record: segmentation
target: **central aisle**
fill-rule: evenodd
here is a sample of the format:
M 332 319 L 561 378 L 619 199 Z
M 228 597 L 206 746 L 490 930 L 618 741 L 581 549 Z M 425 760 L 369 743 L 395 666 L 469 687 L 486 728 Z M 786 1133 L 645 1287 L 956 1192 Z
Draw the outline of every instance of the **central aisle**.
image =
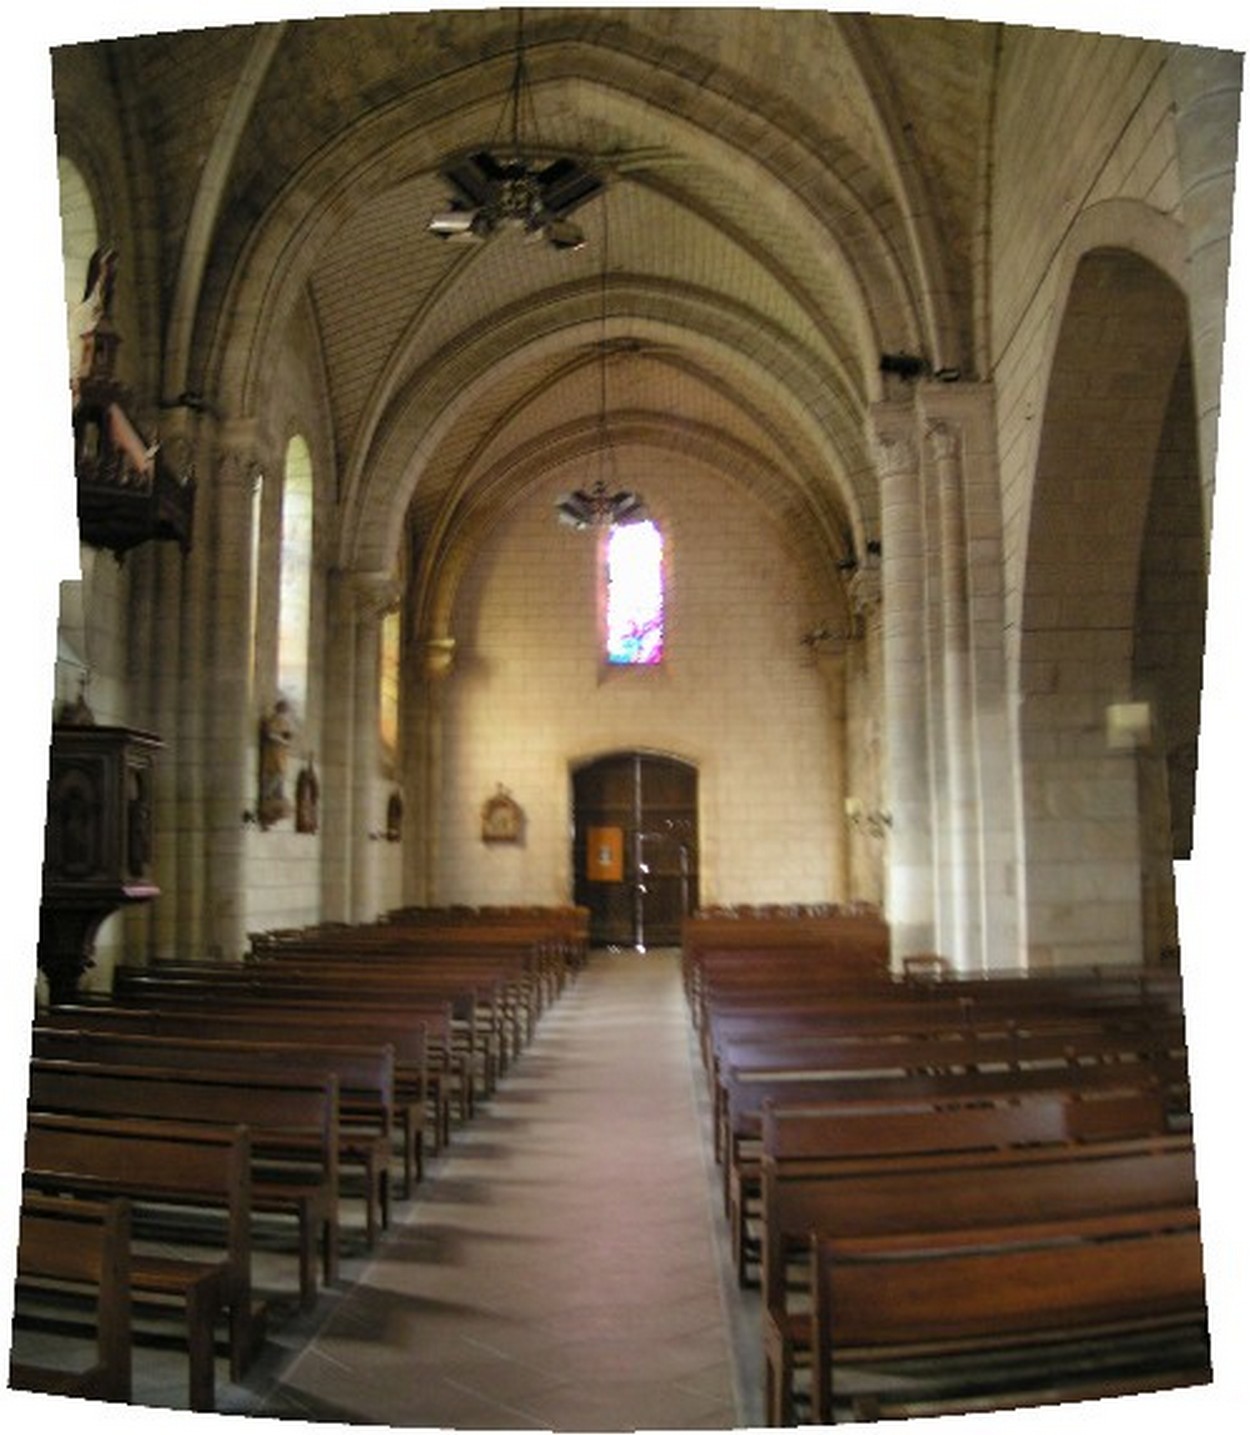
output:
M 255 1413 L 407 1427 L 580 1430 L 727 1429 L 758 1423 L 742 1405 L 756 1383 L 735 1361 L 741 1306 L 723 1290 L 725 1263 L 690 1026 L 676 952 L 595 956 L 543 1018 L 534 1039 L 491 1100 L 454 1138 L 377 1252 Z

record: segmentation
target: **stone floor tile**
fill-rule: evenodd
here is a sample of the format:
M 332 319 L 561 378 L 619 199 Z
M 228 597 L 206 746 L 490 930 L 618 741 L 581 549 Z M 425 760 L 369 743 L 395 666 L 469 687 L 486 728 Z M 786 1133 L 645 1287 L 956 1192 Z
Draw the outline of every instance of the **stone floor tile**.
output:
M 677 954 L 594 954 L 588 967 L 544 1015 L 533 1040 L 474 1118 L 459 1129 L 412 1199 L 395 1202 L 391 1227 L 373 1253 L 363 1253 L 355 1230 L 338 1290 L 323 1293 L 313 1314 L 286 1310 L 261 1360 L 240 1385 L 222 1384 L 222 1411 L 397 1428 L 598 1430 L 725 1429 L 762 1424 L 758 1298 L 733 1286 L 715 1164 L 710 1152 L 706 1087 L 683 995 Z M 265 1274 L 279 1286 L 290 1277 L 285 1256 L 262 1252 Z M 138 1389 L 135 1403 L 162 1403 L 176 1393 L 163 1383 L 159 1400 Z

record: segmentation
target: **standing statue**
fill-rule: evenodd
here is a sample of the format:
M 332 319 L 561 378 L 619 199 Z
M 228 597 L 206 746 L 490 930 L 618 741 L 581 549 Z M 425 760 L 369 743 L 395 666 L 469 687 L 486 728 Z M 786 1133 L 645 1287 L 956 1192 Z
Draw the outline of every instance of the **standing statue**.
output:
M 83 298 L 72 310 L 70 321 L 71 387 L 76 406 L 82 381 L 95 375 L 99 364 L 111 369 L 111 346 L 97 346 L 96 340 L 99 330 L 111 328 L 111 314 L 118 256 L 114 248 L 107 247 L 95 250 L 89 262 Z M 112 377 L 107 372 L 100 377 Z
M 263 831 L 291 814 L 292 806 L 286 795 L 286 775 L 289 751 L 295 735 L 295 726 L 289 703 L 280 697 L 275 703 L 272 711 L 263 717 L 260 724 L 260 752 L 258 818 L 260 827 Z
M 319 800 L 320 786 L 313 762 L 313 757 L 310 752 L 305 766 L 301 769 L 296 782 L 295 809 L 295 831 L 304 834 L 317 834 L 319 826 Z

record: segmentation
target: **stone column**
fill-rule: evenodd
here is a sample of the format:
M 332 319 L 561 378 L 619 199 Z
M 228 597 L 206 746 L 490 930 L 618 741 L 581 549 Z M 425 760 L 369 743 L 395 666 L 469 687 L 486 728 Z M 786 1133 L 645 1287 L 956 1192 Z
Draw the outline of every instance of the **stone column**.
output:
M 207 663 L 210 620 L 209 592 L 215 565 L 215 553 L 202 538 L 194 541 L 182 566 L 181 583 L 180 624 L 177 637 L 177 697 L 174 719 L 178 744 L 174 792 L 178 854 L 179 889 L 175 941 L 182 955 L 203 956 L 205 939 L 205 912 L 209 889 L 204 878 L 207 789 L 204 778 L 211 721 L 200 687 L 200 676 Z M 172 416 L 161 440 L 177 472 L 203 471 L 185 414 Z M 201 535 L 205 530 L 203 511 L 205 497 L 202 488 L 197 488 L 197 522 Z
M 980 863 L 978 848 L 979 816 L 976 799 L 976 741 L 971 696 L 971 651 L 968 578 L 969 562 L 959 435 L 952 425 L 935 422 L 926 433 L 937 482 L 941 628 L 941 693 L 945 755 L 944 823 L 947 855 L 945 877 L 947 886 L 942 937 L 943 953 L 962 971 L 981 961 L 982 939 Z
M 205 892 L 204 933 L 207 955 L 216 959 L 237 960 L 246 949 L 246 889 L 244 813 L 255 806 L 248 779 L 253 734 L 251 718 L 252 671 L 252 528 L 253 494 L 263 471 L 254 424 L 240 421 L 226 426 L 211 483 L 200 490 L 212 489 L 205 541 L 214 561 L 211 585 L 206 597 L 207 638 L 198 697 L 205 714 Z
M 375 841 L 383 820 L 379 808 L 379 685 L 380 627 L 383 614 L 395 606 L 399 596 L 395 580 L 388 574 L 358 573 L 351 575 L 355 606 L 353 714 L 352 718 L 351 841 L 353 856 L 351 871 L 351 901 L 352 921 L 370 921 L 378 915 Z
M 935 692 L 942 708 L 944 795 L 950 820 L 943 828 L 952 859 L 966 876 L 963 950 L 968 966 L 1009 967 L 1024 964 L 1019 934 L 1020 840 L 1016 743 L 1012 735 L 1013 708 L 1007 694 L 1006 631 L 1002 514 L 993 387 L 985 384 L 937 383 L 920 386 L 918 398 L 930 438 L 928 450 L 935 492 L 932 509 L 939 553 L 934 575 L 943 613 L 933 637 L 943 673 Z M 954 814 L 966 803 L 966 817 L 955 827 Z
M 881 577 L 879 559 L 866 554 L 850 581 L 849 594 L 858 638 L 847 657 L 848 681 L 845 694 L 849 743 L 846 755 L 848 796 L 858 796 L 876 810 L 884 810 L 881 740 L 884 705 L 881 680 L 882 626 Z M 848 821 L 846 825 L 851 900 L 884 905 L 886 850 L 884 836 L 874 836 Z
M 351 921 L 354 859 L 352 783 L 355 709 L 355 599 L 349 574 L 332 569 L 327 576 L 327 618 L 324 648 L 322 733 L 320 770 L 321 790 L 320 824 L 322 913 L 325 920 L 337 922 Z
M 179 770 L 185 756 L 178 720 L 180 638 L 184 557 L 174 544 L 165 542 L 153 545 L 152 559 L 154 612 L 152 619 L 149 702 L 150 727 L 164 743 L 154 771 L 154 873 L 162 897 L 153 903 L 148 938 L 148 956 L 156 958 L 188 957 L 188 952 L 179 950 L 179 913 L 188 884 L 185 864 L 186 848 L 181 835 L 182 814 L 178 800 Z
M 439 901 L 438 867 L 443 785 L 443 727 L 447 681 L 454 667 L 456 639 L 446 634 L 418 640 L 419 686 L 409 749 L 411 760 L 412 790 L 415 797 L 412 828 L 414 834 L 413 853 L 409 869 L 410 899 L 415 905 Z
M 835 900 L 845 902 L 851 899 L 850 834 L 847 823 L 842 820 L 848 791 L 847 768 L 848 727 L 847 723 L 846 678 L 847 658 L 843 649 L 816 653 L 816 665 L 826 684 L 829 725 L 830 799 L 835 816 L 834 827 L 831 889 Z
M 892 932 L 892 957 L 896 964 L 909 955 L 934 951 L 936 936 L 934 920 L 935 901 L 930 800 L 929 730 L 927 706 L 927 659 L 925 629 L 926 561 L 914 414 L 911 405 L 881 405 L 874 415 L 877 465 L 881 480 L 882 658 L 885 724 L 883 796 L 891 825 L 886 840 L 886 913 Z

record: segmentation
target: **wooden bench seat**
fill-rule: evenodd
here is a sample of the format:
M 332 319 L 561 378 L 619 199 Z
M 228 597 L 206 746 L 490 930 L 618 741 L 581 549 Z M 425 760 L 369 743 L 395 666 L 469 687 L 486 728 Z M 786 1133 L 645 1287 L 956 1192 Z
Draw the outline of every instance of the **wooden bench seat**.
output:
M 908 1249 L 844 1243 L 822 1235 L 813 1240 L 813 1417 L 819 1423 L 1001 1409 L 1186 1386 L 1211 1380 L 1201 1249 L 1196 1220 L 1183 1224 L 1131 1217 L 1121 1222 L 1066 1222 L 1026 1229 L 984 1229 L 972 1243 L 927 1235 Z
M 178 1072 L 112 1065 L 31 1060 L 29 1104 L 31 1114 L 48 1112 L 101 1117 L 111 1116 L 246 1127 L 251 1135 L 251 1207 L 254 1212 L 291 1214 L 296 1220 L 300 1299 L 305 1306 L 312 1306 L 317 1294 L 318 1245 L 325 1284 L 337 1281 L 339 1252 L 338 1175 L 339 1125 L 337 1080 L 331 1076 L 320 1078 L 249 1073 L 239 1078 L 227 1072 Z
M 389 1224 L 395 1077 L 394 1051 L 390 1045 L 339 1045 L 313 1046 L 292 1041 L 230 1041 L 210 1038 L 86 1031 L 77 1029 L 36 1026 L 32 1034 L 32 1055 L 35 1059 L 109 1064 L 183 1072 L 188 1070 L 311 1076 L 318 1081 L 332 1074 L 338 1081 L 340 1109 L 340 1171 L 357 1166 L 363 1171 L 367 1245 L 372 1248 Z
M 23 1197 L 19 1217 L 15 1296 L 15 1340 L 10 1353 L 9 1384 L 13 1389 L 129 1403 L 132 1395 L 132 1348 L 130 1258 L 130 1202 L 123 1197 L 101 1200 L 43 1196 L 30 1192 Z M 85 1291 L 92 1304 L 94 1358 L 89 1365 L 63 1363 L 16 1354 L 16 1327 L 23 1318 L 22 1296 L 49 1290 Z
M 193 973 L 162 974 L 154 969 L 131 975 L 116 985 L 115 1000 L 124 1005 L 141 1005 L 168 1010 L 184 1007 L 200 1010 L 261 1012 L 307 1010 L 337 1017 L 356 1012 L 367 1017 L 382 1012 L 420 1021 L 428 1010 L 448 1004 L 451 1012 L 441 1081 L 454 1085 L 462 1121 L 470 1118 L 475 1108 L 480 1060 L 477 990 L 462 981 L 423 982 L 395 987 L 365 986 L 343 978 L 329 983 L 297 978 L 293 969 L 284 980 L 260 979 L 243 968 L 225 966 Z
M 435 996 L 452 1001 L 458 1048 L 466 1053 L 473 1077 L 466 1087 L 470 1115 L 478 1094 L 488 1099 L 497 1088 L 498 1079 L 527 1042 L 536 1018 L 530 1011 L 523 970 L 520 964 L 443 959 L 411 963 L 406 957 L 386 958 L 355 954 L 305 953 L 297 949 L 244 964 L 250 985 L 291 990 L 353 1004 L 370 1000 L 409 1002 L 414 998 Z
M 401 1145 L 401 1195 L 410 1197 L 423 1172 L 424 1137 L 428 1131 L 436 1151 L 451 1137 L 450 1090 L 438 1080 L 451 1022 L 449 1004 L 439 1002 L 418 1010 L 327 1011 L 324 1007 L 261 1007 L 231 1003 L 168 1007 L 125 1007 L 112 1002 L 65 1004 L 40 1015 L 41 1027 L 225 1040 L 296 1042 L 317 1051 L 343 1045 L 378 1044 L 391 1046 L 394 1054 L 394 1121 Z
M 860 1108 L 845 1103 L 800 1107 L 764 1104 L 758 1155 L 738 1161 L 732 1172 L 729 1218 L 735 1270 L 740 1286 L 750 1286 L 753 1265 L 761 1259 L 762 1245 L 757 1229 L 762 1217 L 762 1174 L 767 1159 L 794 1173 L 805 1160 L 817 1168 L 831 1159 L 866 1158 L 942 1151 L 969 1152 L 1151 1137 L 1165 1133 L 1165 1107 L 1157 1091 L 1129 1089 L 1077 1097 L 1063 1090 L 960 1103 L 889 1106 L 879 1102 Z
M 1188 1091 L 1186 1063 L 1160 1061 L 1127 1074 L 1114 1064 L 985 1072 L 926 1072 L 908 1075 L 861 1075 L 830 1076 L 825 1073 L 794 1073 L 781 1077 L 739 1078 L 732 1069 L 721 1075 L 725 1090 L 722 1122 L 714 1144 L 721 1163 L 725 1208 L 728 1212 L 735 1166 L 757 1154 L 764 1106 L 771 1102 L 774 1106 L 832 1104 L 851 1106 L 951 1103 L 972 1100 L 997 1101 L 1050 1092 L 1087 1096 L 1126 1092 L 1159 1092 L 1166 1103 L 1169 1126 L 1184 1130 L 1185 1122 L 1173 1120 L 1180 1090 Z
M 286 944 L 254 954 L 245 964 L 246 971 L 279 977 L 291 969 L 307 969 L 318 981 L 335 978 L 381 986 L 393 981 L 410 982 L 450 981 L 473 985 L 478 995 L 477 1018 L 482 1052 L 502 1073 L 530 1040 L 551 993 L 527 951 L 472 947 L 445 954 L 441 950 L 413 952 L 403 947 L 377 946 L 345 937 L 331 945 Z M 487 1072 L 487 1092 L 493 1090 L 493 1081 Z
M 215 1409 L 215 1329 L 226 1323 L 231 1373 L 237 1379 L 246 1368 L 264 1336 L 265 1312 L 254 1299 L 251 1266 L 251 1214 L 250 1139 L 246 1129 L 166 1121 L 133 1121 L 113 1116 L 93 1118 L 31 1112 L 26 1133 L 23 1180 L 26 1192 L 100 1198 L 125 1197 L 134 1213 L 129 1271 L 131 1303 L 178 1308 L 182 1314 L 189 1361 L 189 1399 L 192 1410 Z M 213 1211 L 220 1219 L 220 1237 L 211 1238 L 197 1225 L 197 1240 L 214 1239 L 216 1244 L 201 1255 L 173 1256 L 137 1245 L 144 1215 L 156 1208 Z
M 754 1080 L 819 1080 L 825 1077 L 900 1077 L 933 1074 L 989 1075 L 995 1072 L 1055 1071 L 1111 1067 L 1129 1082 L 1139 1079 L 1169 1085 L 1179 1116 L 1188 1104 L 1187 1061 L 1183 1026 L 1170 1022 L 1134 1030 L 1106 1029 L 1096 1025 L 1023 1032 L 956 1028 L 949 1031 L 868 1039 L 817 1037 L 722 1041 L 711 1073 L 713 1121 L 724 1127 L 729 1083 L 721 1078 L 727 1071 L 739 1085 Z
M 792 1424 L 795 1407 L 795 1371 L 808 1361 L 812 1347 L 810 1292 L 795 1289 L 796 1260 L 804 1271 L 812 1234 L 839 1238 L 898 1237 L 1033 1221 L 1084 1218 L 1144 1210 L 1197 1211 L 1197 1183 L 1192 1145 L 1186 1137 L 1167 1136 L 1134 1140 L 976 1151 L 919 1152 L 788 1164 L 770 1160 L 764 1162 L 762 1226 L 766 1405 L 771 1424 Z

